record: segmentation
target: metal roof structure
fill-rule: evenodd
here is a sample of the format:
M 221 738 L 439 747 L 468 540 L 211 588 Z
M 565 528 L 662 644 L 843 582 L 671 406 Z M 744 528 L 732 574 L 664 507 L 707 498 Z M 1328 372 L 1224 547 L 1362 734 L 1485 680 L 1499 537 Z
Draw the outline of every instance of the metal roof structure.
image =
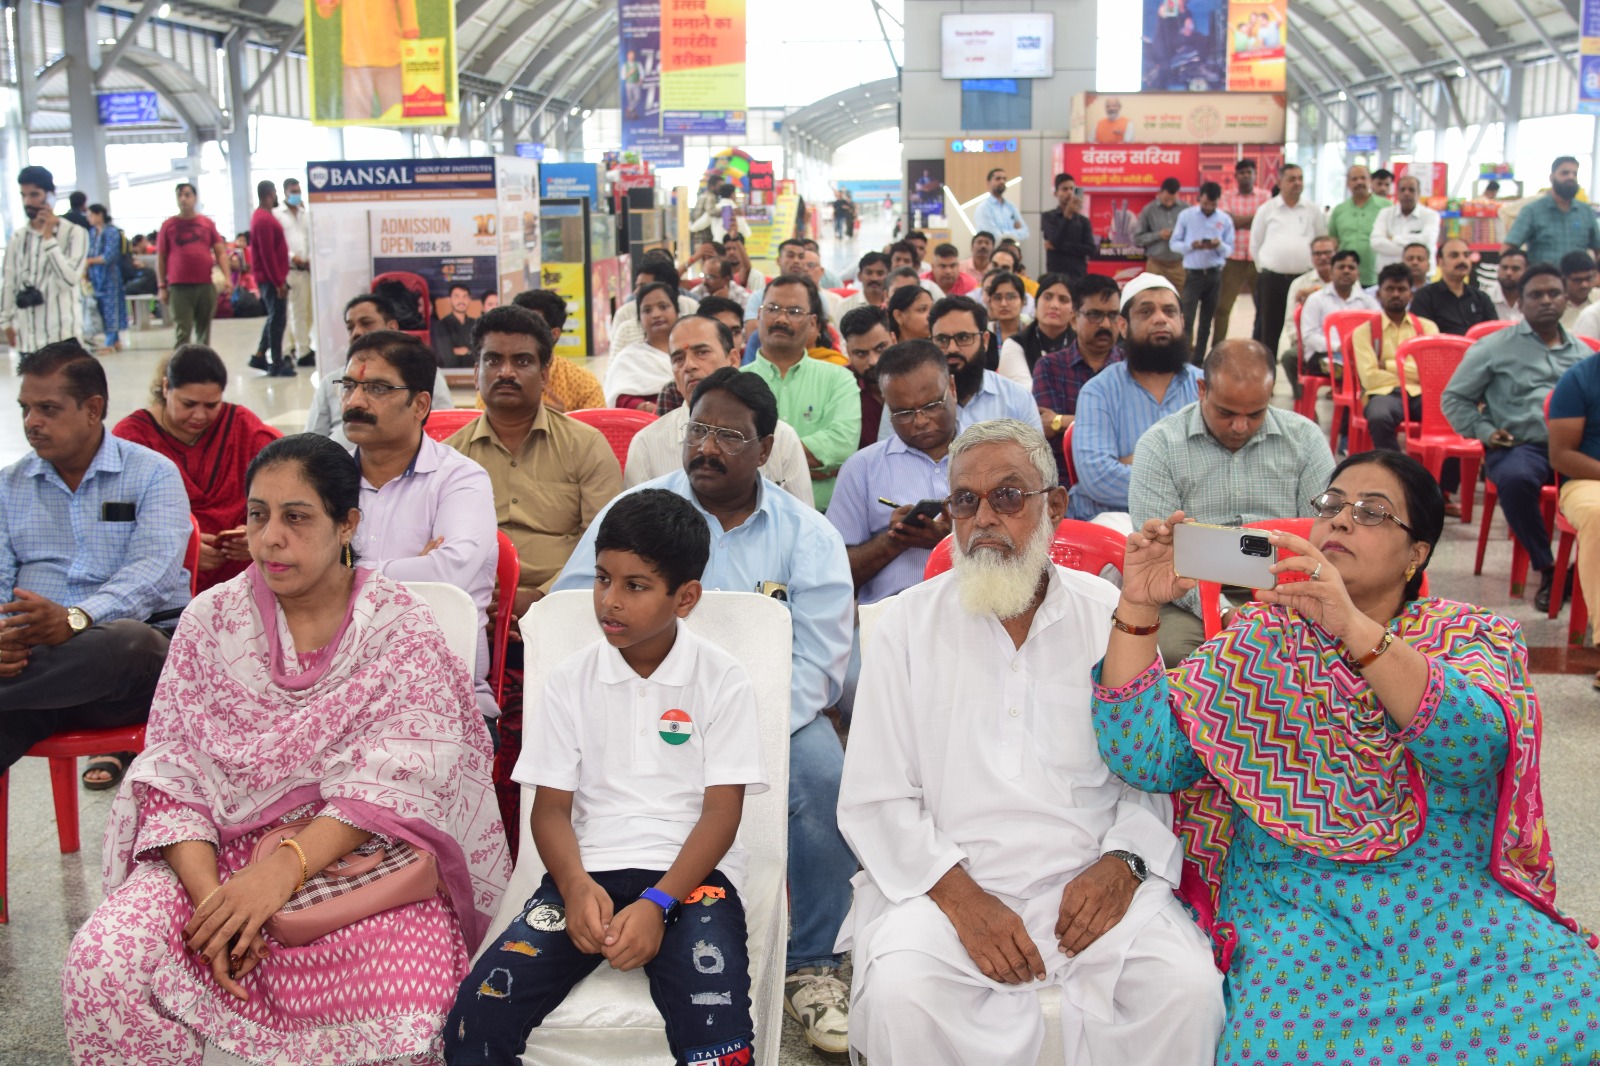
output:
M 897 79 L 890 78 L 861 85 L 824 98 L 787 115 L 783 121 L 784 131 L 790 135 L 805 137 L 829 154 L 845 144 L 871 132 L 896 128 L 899 122 L 900 91 Z

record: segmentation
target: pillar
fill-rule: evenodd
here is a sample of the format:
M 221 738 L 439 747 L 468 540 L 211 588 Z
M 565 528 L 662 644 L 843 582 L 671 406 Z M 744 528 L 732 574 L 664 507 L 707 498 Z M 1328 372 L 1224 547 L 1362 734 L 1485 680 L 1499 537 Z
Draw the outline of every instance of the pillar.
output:
M 1379 127 L 1378 131 L 1379 159 L 1381 167 L 1389 167 L 1393 155 L 1393 149 L 1395 117 L 1393 93 L 1385 86 L 1378 90 L 1378 111 Z
M 67 70 L 67 83 L 70 125 L 76 171 L 75 187 L 85 192 L 91 200 L 102 200 L 109 196 L 109 180 L 105 157 L 105 134 L 99 123 L 96 84 L 100 63 L 100 51 L 95 30 L 96 8 L 84 0 L 63 0 L 61 7 L 64 52 L 72 58 Z M 26 7 L 18 16 L 32 13 Z
M 1506 63 L 1506 69 L 1508 80 L 1503 131 L 1502 160 L 1515 168 L 1518 149 L 1520 126 L 1523 110 L 1523 98 L 1526 66 L 1519 62 Z M 1509 188 L 1502 191 L 1510 192 Z
M 246 97 L 247 87 L 245 64 L 246 58 L 244 34 L 236 29 L 225 40 L 225 60 L 228 82 L 231 124 L 224 141 L 231 187 L 234 232 L 248 230 L 256 200 L 252 180 L 249 122 L 250 105 Z

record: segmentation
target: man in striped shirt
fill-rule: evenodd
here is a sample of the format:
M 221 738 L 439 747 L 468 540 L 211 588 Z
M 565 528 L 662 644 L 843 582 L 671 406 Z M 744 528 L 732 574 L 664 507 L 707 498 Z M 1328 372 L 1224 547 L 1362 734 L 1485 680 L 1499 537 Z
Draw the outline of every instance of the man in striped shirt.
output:
M 88 232 L 66 222 L 51 210 L 55 187 L 51 172 L 40 166 L 27 166 L 19 172 L 17 181 L 29 224 L 11 236 L 0 271 L 0 327 L 4 328 L 7 344 L 28 354 L 50 343 L 80 337 L 83 328 L 79 281 L 83 277 L 88 246 Z

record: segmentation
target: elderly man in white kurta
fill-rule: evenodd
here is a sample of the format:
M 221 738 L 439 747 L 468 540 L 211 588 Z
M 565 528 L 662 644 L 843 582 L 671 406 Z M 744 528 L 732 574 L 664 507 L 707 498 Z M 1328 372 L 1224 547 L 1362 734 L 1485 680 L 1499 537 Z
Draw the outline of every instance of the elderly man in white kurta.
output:
M 1145 795 L 1121 783 L 1100 760 L 1090 720 L 1090 672 L 1106 646 L 1118 592 L 1100 578 L 1060 568 L 1049 560 L 1050 540 L 1068 502 L 1043 435 L 1018 421 L 996 420 L 969 428 L 952 444 L 950 470 L 954 570 L 898 594 L 867 643 L 839 802 L 839 826 L 864 867 L 840 943 L 855 950 L 851 1046 L 874 1066 L 929 1063 L 1035 1063 L 1045 1037 L 1040 992 L 1060 996 L 1065 1058 L 1075 1066 L 1210 1066 L 1224 1014 L 1221 982 L 1207 942 L 1173 897 L 1182 861 L 1166 797 Z

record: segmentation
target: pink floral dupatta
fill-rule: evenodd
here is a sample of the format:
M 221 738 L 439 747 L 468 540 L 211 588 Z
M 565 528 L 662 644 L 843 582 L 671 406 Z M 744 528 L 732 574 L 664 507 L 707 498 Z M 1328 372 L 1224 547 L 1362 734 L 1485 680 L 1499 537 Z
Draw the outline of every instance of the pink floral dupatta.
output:
M 255 567 L 195 598 L 179 622 L 152 705 L 145 750 L 131 768 L 115 800 L 107 831 L 104 856 L 107 893 L 128 877 L 139 852 L 195 836 L 146 824 L 147 800 L 155 789 L 199 816 L 223 845 L 309 803 L 322 803 L 321 813 L 426 850 L 436 857 L 441 881 L 471 951 L 485 934 L 509 877 L 508 853 L 492 785 L 490 744 L 464 663 L 449 651 L 434 615 L 422 600 L 380 573 L 359 570 L 345 624 L 312 669 L 293 674 L 282 660 L 287 630 L 275 600 Z

